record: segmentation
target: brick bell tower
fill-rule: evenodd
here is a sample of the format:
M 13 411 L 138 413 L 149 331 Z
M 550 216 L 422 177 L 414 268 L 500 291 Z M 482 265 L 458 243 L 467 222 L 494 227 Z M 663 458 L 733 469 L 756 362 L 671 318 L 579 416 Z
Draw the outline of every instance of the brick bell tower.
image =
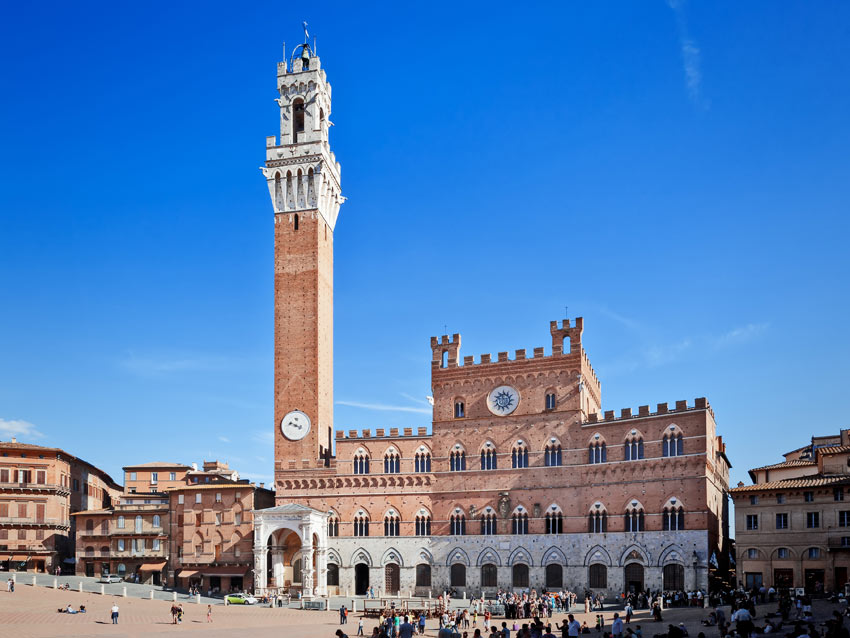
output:
M 303 467 L 329 464 L 333 427 L 333 232 L 343 198 L 340 193 L 340 166 L 330 148 L 328 137 L 332 90 L 319 59 L 307 42 L 296 47 L 288 63 L 285 59 L 278 64 L 277 83 L 280 97 L 276 99 L 280 109 L 280 144 L 274 135 L 266 139 L 266 161 L 263 168 L 274 210 L 274 410 L 275 474 L 279 501 L 285 500 L 278 479 L 281 475 Z

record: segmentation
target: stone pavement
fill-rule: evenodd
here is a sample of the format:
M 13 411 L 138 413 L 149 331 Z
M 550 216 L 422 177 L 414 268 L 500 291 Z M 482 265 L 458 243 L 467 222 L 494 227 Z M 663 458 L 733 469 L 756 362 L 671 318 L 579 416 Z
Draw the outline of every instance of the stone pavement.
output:
M 291 609 L 273 609 L 263 606 L 235 606 L 213 605 L 213 623 L 206 624 L 207 605 L 182 601 L 185 613 L 183 623 L 177 627 L 171 624 L 170 601 L 154 600 L 56 590 L 19 583 L 13 595 L 0 588 L 0 625 L 3 636 L 25 637 L 156 636 L 163 634 L 199 635 L 230 638 L 236 633 L 250 633 L 251 638 L 332 638 L 339 625 L 337 611 L 320 612 Z M 708 614 L 706 609 L 665 609 L 663 623 L 654 623 L 646 610 L 638 611 L 631 625 L 641 624 L 645 638 L 652 638 L 657 633 L 665 633 L 667 624 L 685 622 L 692 638 L 705 629 L 706 638 L 718 638 L 717 628 L 703 628 L 699 621 Z M 818 600 L 815 604 L 816 619 L 820 621 L 828 616 L 837 606 Z M 88 609 L 88 613 L 71 615 L 57 613 L 56 609 L 70 604 L 77 609 L 81 603 Z M 348 625 L 342 628 L 352 638 L 356 636 L 358 615 L 350 614 Z M 120 607 L 119 625 L 112 625 L 109 611 L 114 602 Z M 765 612 L 775 610 L 775 605 L 763 605 L 758 608 L 757 624 L 762 624 Z M 596 612 L 575 614 L 580 621 L 584 620 L 593 628 Z M 430 638 L 436 636 L 437 622 L 430 620 L 425 634 Z M 376 623 L 375 619 L 365 619 L 364 626 L 367 637 Z M 614 610 L 604 612 L 606 627 L 610 628 Z M 557 614 L 553 621 L 561 622 L 566 614 Z M 499 627 L 503 619 L 494 619 Z

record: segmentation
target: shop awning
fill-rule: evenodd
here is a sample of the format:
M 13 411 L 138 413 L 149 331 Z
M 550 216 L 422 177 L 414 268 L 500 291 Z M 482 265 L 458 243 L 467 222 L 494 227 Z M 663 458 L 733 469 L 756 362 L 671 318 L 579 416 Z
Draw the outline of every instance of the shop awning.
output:
M 181 578 L 186 578 L 197 575 L 198 574 L 198 570 L 192 569 L 184 569 L 179 572 L 178 577 Z
M 145 563 L 141 565 L 138 569 L 139 572 L 144 572 L 148 571 L 153 572 L 160 571 L 166 567 L 166 561 L 160 561 L 162 562 L 150 563 Z
M 203 576 L 232 576 L 241 577 L 245 575 L 248 570 L 248 566 L 213 566 L 198 569 Z
M 13 555 L 11 558 L 12 561 L 27 562 L 29 557 L 26 555 Z

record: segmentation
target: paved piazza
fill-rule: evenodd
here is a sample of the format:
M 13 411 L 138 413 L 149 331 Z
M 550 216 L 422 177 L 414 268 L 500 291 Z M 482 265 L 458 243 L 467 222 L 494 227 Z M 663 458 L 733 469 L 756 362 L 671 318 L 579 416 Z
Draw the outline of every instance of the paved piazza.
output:
M 249 629 L 252 637 L 332 638 L 339 625 L 337 611 L 320 612 L 291 609 L 273 609 L 263 606 L 250 607 L 213 605 L 213 624 L 206 624 L 206 605 L 182 601 L 185 612 L 183 624 L 176 626 L 171 624 L 170 601 L 127 598 L 76 591 L 58 591 L 48 588 L 19 585 L 15 593 L 0 591 L 0 626 L 5 627 L 4 635 L 27 637 L 141 636 L 178 633 L 182 635 L 233 636 L 235 629 Z M 667 624 L 685 622 L 692 638 L 705 628 L 698 622 L 707 615 L 707 610 L 697 609 L 665 609 L 663 623 L 653 623 L 647 610 L 638 610 L 631 625 L 641 624 L 645 638 L 651 638 L 657 633 L 666 633 Z M 817 600 L 814 605 L 815 619 L 820 622 L 839 606 Z M 57 614 L 57 608 L 70 604 L 76 608 L 82 603 L 90 611 L 83 615 Z M 351 614 L 345 630 L 351 638 L 355 637 L 359 615 Z M 120 625 L 112 626 L 109 611 L 115 601 L 120 606 Z M 758 605 L 756 623 L 762 624 L 765 613 L 776 610 L 774 605 Z M 588 614 L 574 612 L 577 618 L 593 626 L 596 611 Z M 437 636 L 437 620 L 429 620 L 425 636 Z M 363 629 L 368 637 L 377 621 L 366 617 Z M 616 610 L 612 608 L 604 613 L 608 629 Z M 717 638 L 716 628 L 707 628 L 706 638 Z M 566 614 L 556 614 L 553 620 L 561 624 Z

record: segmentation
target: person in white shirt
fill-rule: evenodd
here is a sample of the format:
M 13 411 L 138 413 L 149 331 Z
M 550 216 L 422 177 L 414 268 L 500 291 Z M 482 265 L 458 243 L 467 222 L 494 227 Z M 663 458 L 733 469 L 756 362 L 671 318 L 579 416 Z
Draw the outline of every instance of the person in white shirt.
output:
M 618 613 L 614 613 L 614 619 L 612 625 L 612 638 L 622 638 L 623 632 L 623 622 L 620 618 Z

